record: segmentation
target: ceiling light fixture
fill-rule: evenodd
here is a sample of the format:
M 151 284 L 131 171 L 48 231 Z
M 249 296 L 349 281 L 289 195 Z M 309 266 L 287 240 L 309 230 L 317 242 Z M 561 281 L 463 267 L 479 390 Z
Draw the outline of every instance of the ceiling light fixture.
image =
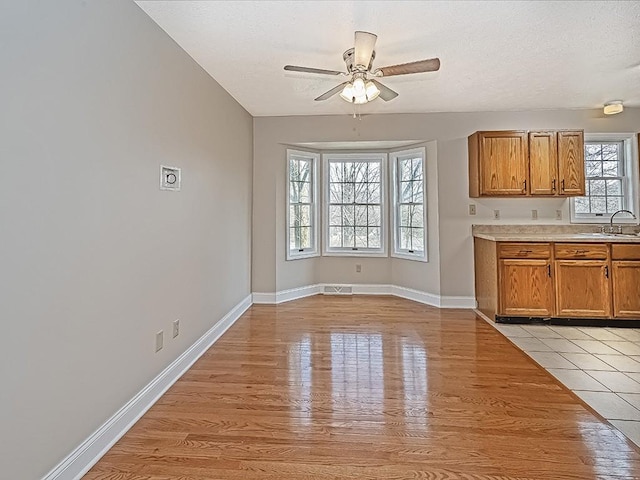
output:
M 611 101 L 604 104 L 604 106 L 603 110 L 605 115 L 611 115 L 621 113 L 623 110 L 623 102 L 620 100 L 614 100 L 616 101 Z
M 373 100 L 379 96 L 380 91 L 376 85 L 371 81 L 366 81 L 365 75 L 361 73 L 355 73 L 351 82 L 347 83 L 340 94 L 341 98 L 350 103 L 358 104 L 364 104 Z

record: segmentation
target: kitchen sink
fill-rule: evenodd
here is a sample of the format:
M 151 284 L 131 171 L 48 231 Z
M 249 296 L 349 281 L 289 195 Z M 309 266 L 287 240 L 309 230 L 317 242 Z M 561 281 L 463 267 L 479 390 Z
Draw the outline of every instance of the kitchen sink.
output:
M 604 238 L 611 237 L 623 237 L 640 238 L 640 235 L 633 233 L 610 233 L 594 232 L 592 233 L 580 233 L 577 235 L 581 236 L 598 238 L 600 237 Z

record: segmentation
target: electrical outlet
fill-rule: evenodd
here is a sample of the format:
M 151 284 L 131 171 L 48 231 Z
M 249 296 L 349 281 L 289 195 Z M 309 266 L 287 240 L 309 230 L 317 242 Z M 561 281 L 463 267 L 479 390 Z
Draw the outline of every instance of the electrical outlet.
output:
M 500 218 L 500 210 L 493 210 L 493 217 L 495 220 L 499 220 Z
M 356 273 L 361 273 L 362 268 L 361 264 L 356 264 L 355 267 Z
M 531 219 L 533 220 L 537 220 L 538 218 L 538 211 L 536 209 L 532 209 L 531 212 Z
M 173 321 L 173 334 L 172 332 L 173 338 L 175 338 L 179 335 L 180 331 L 180 321 L 181 320 L 177 319 Z
M 476 215 L 476 205 L 474 204 L 469 204 L 469 215 L 474 216 L 472 215 Z
M 562 211 L 561 209 L 557 209 L 555 219 L 558 220 L 562 220 Z
M 155 340 L 155 351 L 158 352 L 163 348 L 163 330 L 160 330 L 160 331 L 156 333 Z

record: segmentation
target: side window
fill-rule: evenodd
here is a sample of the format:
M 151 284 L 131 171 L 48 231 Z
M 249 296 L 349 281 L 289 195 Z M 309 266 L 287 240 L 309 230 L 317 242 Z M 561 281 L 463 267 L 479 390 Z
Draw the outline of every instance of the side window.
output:
M 319 255 L 318 241 L 317 171 L 318 167 L 319 155 L 314 153 L 291 150 L 287 150 L 287 260 L 310 257 Z
M 391 157 L 392 161 L 391 173 L 392 179 L 393 215 L 393 249 L 392 256 L 423 261 L 427 261 L 426 199 L 425 148 L 393 153 Z

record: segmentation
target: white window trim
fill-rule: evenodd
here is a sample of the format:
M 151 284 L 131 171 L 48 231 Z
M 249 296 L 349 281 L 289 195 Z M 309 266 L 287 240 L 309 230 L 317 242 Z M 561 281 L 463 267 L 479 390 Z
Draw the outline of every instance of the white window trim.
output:
M 634 212 L 637 218 L 640 218 L 638 214 L 640 210 L 639 200 L 640 186 L 640 177 L 638 157 L 638 139 L 635 133 L 599 133 L 585 134 L 584 142 L 611 141 L 622 141 L 625 149 L 625 164 L 626 180 L 623 187 L 626 191 L 625 198 L 630 199 L 630 204 L 624 207 Z M 606 214 L 598 217 L 592 215 L 580 214 L 576 214 L 575 207 L 574 198 L 570 198 L 570 223 L 595 224 L 609 224 L 611 215 Z M 621 223 L 638 225 L 638 220 L 626 215 L 619 214 L 615 219 L 616 224 Z
M 387 241 L 388 233 L 387 206 L 387 153 L 347 153 L 339 154 L 329 153 L 322 155 L 323 170 L 322 187 L 323 194 L 322 203 L 323 232 L 322 239 L 322 256 L 328 256 L 353 257 L 388 257 Z M 369 249 L 349 250 L 345 249 L 329 248 L 329 184 L 329 164 L 331 160 L 336 161 L 360 161 L 364 160 L 373 161 L 380 161 L 381 165 L 381 249 Z
M 318 194 L 319 170 L 320 154 L 311 152 L 287 149 L 286 164 L 286 247 L 286 261 L 316 257 L 320 256 L 319 239 L 319 207 L 320 203 Z M 312 247 L 301 252 L 290 249 L 290 225 L 291 221 L 290 214 L 290 159 L 297 159 L 311 160 L 312 164 L 312 172 L 311 193 L 312 197 L 311 208 L 312 236 Z
M 428 236 L 427 213 L 427 193 L 426 160 L 426 149 L 423 147 L 413 149 L 393 152 L 390 155 L 390 191 L 392 214 L 392 244 L 391 257 L 424 262 L 428 262 Z M 424 246 L 424 251 L 419 253 L 410 253 L 407 251 L 399 248 L 399 206 L 398 195 L 399 191 L 398 186 L 398 164 L 400 160 L 407 158 L 414 158 L 417 156 L 422 156 L 423 176 L 423 204 Z

